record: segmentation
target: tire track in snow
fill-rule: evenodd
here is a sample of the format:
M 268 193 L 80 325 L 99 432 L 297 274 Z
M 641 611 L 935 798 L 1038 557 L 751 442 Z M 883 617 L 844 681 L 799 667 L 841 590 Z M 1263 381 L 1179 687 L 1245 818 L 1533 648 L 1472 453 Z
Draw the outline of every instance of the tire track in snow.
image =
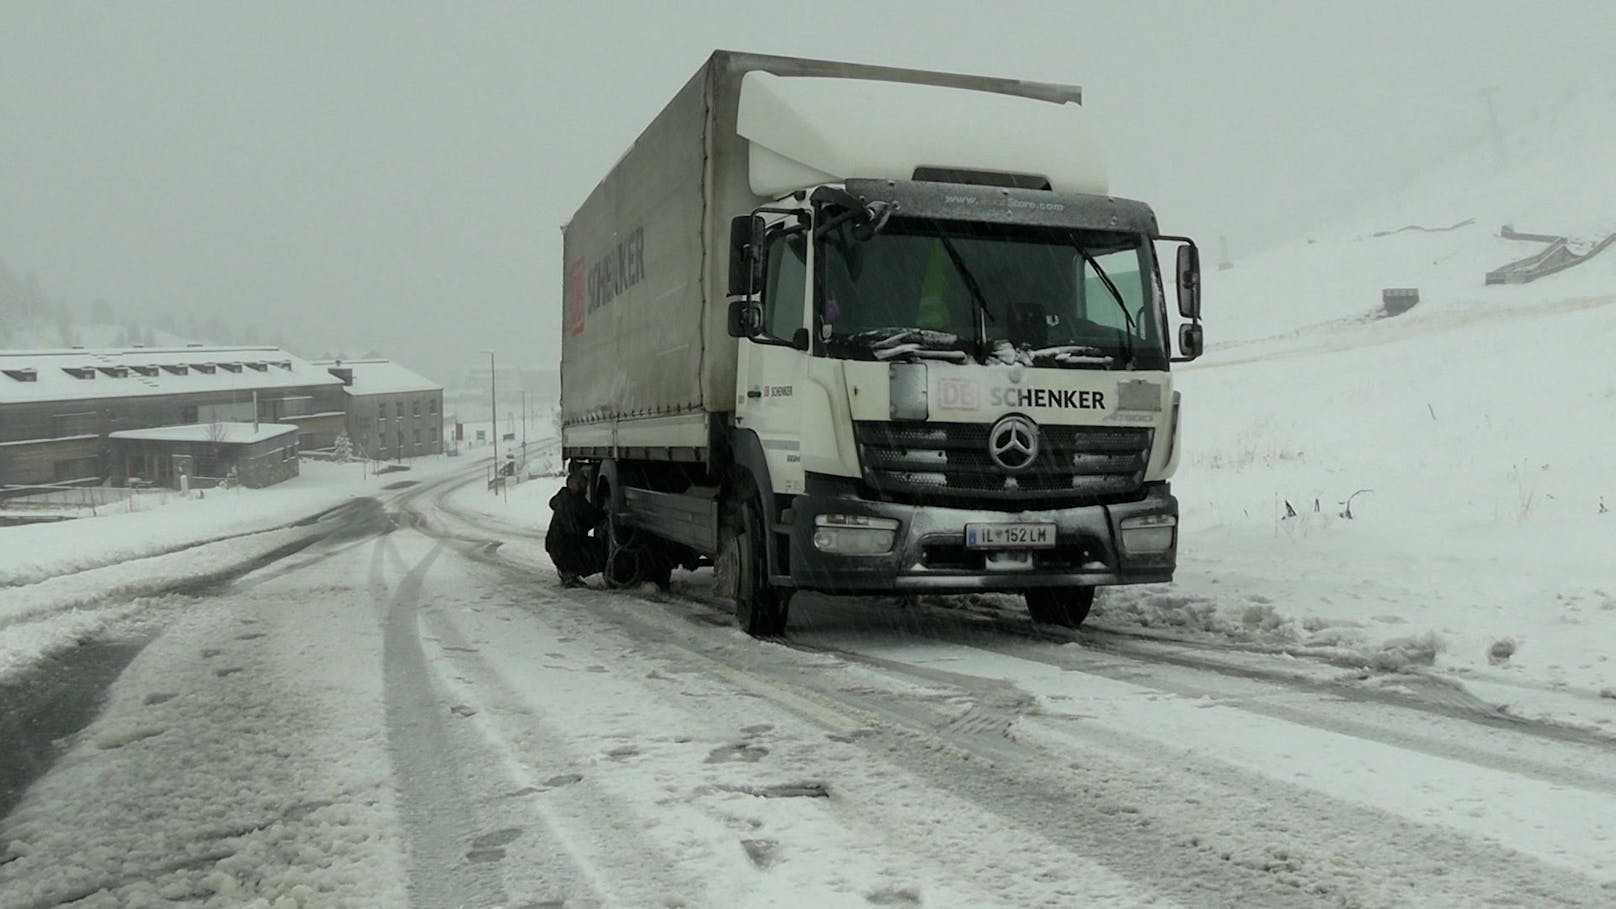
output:
M 1493 710 L 1442 679 L 1419 674 L 1391 678 L 1404 686 L 1429 688 L 1431 693 L 1368 688 L 1360 684 L 1273 668 L 1263 659 L 1227 649 L 1182 649 L 1169 641 L 1152 644 L 1085 633 L 1072 638 L 1022 634 L 1000 635 L 939 611 L 923 633 L 931 640 L 1123 682 L 1147 686 L 1172 696 L 1215 699 L 1219 704 L 1315 730 L 1393 746 L 1400 749 L 1609 796 L 1616 795 L 1616 765 L 1605 759 L 1616 740 L 1599 732 L 1522 720 Z M 894 660 L 820 643 L 797 641 L 792 645 L 929 678 L 933 673 Z M 1390 719 L 1409 712 L 1423 716 L 1423 721 L 1397 723 Z M 1040 647 L 1040 642 L 1081 645 Z
M 507 900 L 497 876 L 489 867 L 464 862 L 464 844 L 477 836 L 476 818 L 469 814 L 472 793 L 463 774 L 466 766 L 446 722 L 447 714 L 433 689 L 432 676 L 417 631 L 417 606 L 426 573 L 444 549 L 441 541 L 407 573 L 389 595 L 383 565 L 391 547 L 384 537 L 374 543 L 369 582 L 373 597 L 386 607 L 383 618 L 383 661 L 388 751 L 399 789 L 398 810 L 408 844 L 408 892 L 413 906 L 501 905 Z
M 887 695 L 839 690 L 822 672 L 797 672 L 788 660 L 767 660 L 768 644 L 715 646 L 716 630 L 667 598 L 589 591 L 565 596 L 684 666 L 811 719 L 844 711 L 879 715 L 889 728 L 857 738 L 874 755 L 901 755 L 905 766 L 924 769 L 927 779 L 1026 830 L 1049 831 L 1085 856 L 1101 856 L 1127 872 L 1166 881 L 1162 891 L 1195 904 L 1228 901 L 1237 892 L 1245 905 L 1272 893 L 1277 905 L 1315 898 L 1328 903 L 1399 903 L 1419 892 L 1423 903 L 1462 905 L 1504 894 L 1542 905 L 1608 905 L 1616 889 L 1594 878 L 1551 865 L 1471 834 L 1366 806 L 1184 749 L 1163 749 L 1160 743 L 1072 718 L 1044 720 L 1011 695 L 983 706 L 984 679 L 958 675 L 953 680 L 896 659 L 879 668 L 898 677 L 934 684 L 951 683 L 975 699 L 974 715 L 954 719 Z M 1148 686 L 1168 668 L 1244 679 L 1269 690 L 1244 699 L 1312 737 L 1325 732 L 1409 750 L 1414 738 L 1349 718 L 1322 730 L 1305 705 L 1284 705 L 1285 698 L 1320 701 L 1349 697 L 1352 686 L 1324 685 L 1301 676 L 1247 671 L 1176 656 L 1128 651 L 1104 655 L 1117 666 L 1059 666 L 1068 671 L 1115 674 Z M 1491 732 L 1541 738 L 1539 745 L 1570 744 L 1560 729 L 1541 731 L 1510 717 L 1487 717 L 1469 705 L 1359 689 L 1368 706 L 1412 708 L 1481 724 Z M 1422 743 L 1508 774 L 1524 770 L 1554 782 L 1608 791 L 1608 778 L 1515 759 L 1507 752 L 1466 752 L 1463 743 Z M 961 661 L 1011 645 L 938 640 L 961 651 Z M 487 552 L 467 555 L 530 579 L 534 571 Z M 925 636 L 937 617 L 922 609 L 908 630 Z M 805 631 L 800 628 L 782 643 L 800 647 L 823 629 Z M 1005 736 L 1000 732 L 1030 718 L 1027 735 Z M 1187 692 L 1163 690 L 1163 697 L 1182 698 Z M 961 753 L 980 762 L 960 767 Z
M 1106 905 L 1179 905 L 1149 879 L 1120 873 L 1036 827 L 1005 823 L 1003 816 L 953 792 L 952 780 L 926 772 L 924 754 L 938 750 L 926 741 L 897 752 L 882 732 L 880 716 L 787 683 L 772 683 L 714 658 L 632 634 L 592 594 L 544 593 L 538 605 L 503 607 L 528 613 L 541 638 L 565 642 L 562 653 L 541 654 L 535 660 L 612 656 L 614 668 L 591 688 L 600 723 L 590 730 L 566 704 L 569 695 L 550 691 L 531 670 L 519 701 L 514 684 L 494 677 L 515 669 L 506 640 L 503 659 L 484 661 L 466 636 L 446 635 L 444 643 L 455 662 L 470 669 L 467 684 L 493 695 L 477 718 L 506 727 L 510 740 L 530 745 L 548 723 L 533 713 L 556 713 L 564 731 L 605 748 L 614 738 L 611 717 L 623 711 L 658 718 L 625 747 L 605 751 L 582 781 L 566 787 L 564 799 L 591 806 L 588 816 L 569 815 L 578 836 L 629 880 L 605 892 L 623 898 L 612 905 L 648 905 L 659 876 L 609 849 L 627 829 L 644 828 L 667 845 L 678 844 L 675 866 L 696 869 L 699 879 L 662 888 L 663 894 L 700 893 L 693 905 L 772 905 L 767 894 L 784 892 L 773 875 L 795 875 L 807 892 L 838 892 L 833 904 L 892 899 L 899 905 L 1067 905 L 1086 896 Z M 955 749 L 939 759 L 954 772 L 970 771 L 969 757 Z M 500 617 L 480 620 L 484 651 L 490 650 Z M 689 753 L 687 769 L 670 771 L 658 756 Z M 532 587 L 526 574 L 499 572 L 502 586 Z M 1251 905 L 1295 905 L 1295 893 L 1287 891 L 1280 899 L 1250 898 Z M 655 860 L 661 849 L 646 847 L 628 853 Z M 759 749 L 748 737 L 766 733 L 770 747 Z M 1205 888 L 1184 905 L 1205 905 Z M 640 761 L 654 762 L 643 772 L 633 768 Z M 509 637 L 534 633 L 512 628 Z
M 1171 905 L 1291 906 L 1335 903 L 1323 893 L 1310 893 L 1262 868 L 1246 867 L 1150 834 L 1150 822 L 1108 793 L 1075 789 L 1062 777 L 1069 761 L 1041 753 L 1028 760 L 1027 748 L 967 723 L 950 732 L 954 714 L 871 694 L 820 666 L 778 657 L 774 645 L 747 640 L 736 648 L 734 630 L 693 623 L 668 608 L 688 605 L 593 591 L 566 592 L 546 597 L 574 607 L 598 628 L 603 620 L 669 663 L 671 672 L 696 674 L 721 688 L 762 701 L 815 724 L 864 751 L 870 764 L 895 768 L 875 775 L 913 775 L 914 784 L 890 790 L 863 788 L 831 805 L 843 826 L 870 837 L 882 854 L 909 854 L 908 866 L 925 870 L 939 852 L 951 855 L 949 871 L 987 880 L 1035 859 L 1001 857 L 969 847 L 995 831 L 1013 831 L 1041 844 L 1036 851 L 1050 858 L 1040 875 L 1044 881 L 1092 864 L 1132 883 L 1127 892 L 1111 891 L 1109 899 Z M 465 554 L 531 582 L 532 573 L 473 550 Z M 956 804 L 952 812 L 932 813 L 933 802 Z M 1006 710 L 1002 726 L 1014 716 Z
M 1162 858 L 1161 865 L 1184 864 L 1183 850 L 1204 853 L 1204 857 L 1291 882 L 1290 901 L 1305 893 L 1350 900 L 1377 893 L 1372 903 L 1430 879 L 1434 867 L 1454 869 L 1442 873 L 1443 886 L 1463 893 L 1452 904 L 1460 905 L 1491 892 L 1513 893 L 1543 904 L 1601 906 L 1610 902 L 1608 886 L 1448 829 L 1335 799 L 1307 788 L 1221 764 L 1212 756 L 1172 753 L 1181 762 L 1165 768 L 1160 744 L 1126 735 L 1102 735 L 1097 739 L 1028 739 L 1007 749 L 1020 754 L 1020 768 L 1000 781 L 1015 791 L 1027 782 L 1015 774 L 1065 767 L 1074 744 L 1098 751 L 1105 759 L 1097 766 L 1077 767 L 1080 785 L 1057 781 L 1044 790 L 1049 804 L 1086 804 L 1098 795 L 1108 797 L 1099 814 L 1133 821 L 1162 809 L 1159 798 L 1140 810 L 1135 793 L 1187 790 L 1184 808 L 1167 810 L 1168 822 L 1184 828 L 1167 843 L 1142 844 L 1135 830 L 1110 828 L 1079 811 L 1086 832 L 1096 828 L 1116 834 L 1095 845 L 1083 841 L 1086 851 L 1123 843 L 1123 862 L 1152 847 L 1178 845 L 1179 858 Z M 782 681 L 783 664 L 734 666 L 735 651 L 719 659 L 697 657 L 709 672 L 789 709 L 805 699 L 829 698 L 832 712 L 838 700 L 883 717 L 889 724 L 923 742 L 939 740 L 985 759 L 977 768 L 1007 765 L 1003 737 L 952 734 L 941 719 L 891 699 L 839 692 L 810 672 Z M 663 648 L 685 648 L 709 628 L 677 610 L 686 604 L 647 597 L 620 596 L 617 600 L 658 607 L 669 622 L 634 635 Z M 893 661 L 884 669 L 920 682 L 950 683 L 977 693 L 996 681 L 950 674 Z M 611 609 L 614 601 L 588 594 L 593 612 L 625 622 L 643 622 L 657 613 Z M 1024 715 L 1011 710 L 966 727 L 965 733 L 1008 726 Z M 1136 680 L 1148 685 L 1159 668 L 1147 662 L 1124 668 Z M 955 792 L 988 791 L 979 776 L 949 784 Z M 982 795 L 983 805 L 1018 805 L 1018 796 Z M 1060 822 L 1031 821 L 1022 814 L 1025 826 L 1061 829 Z M 911 629 L 923 639 L 936 636 L 936 630 Z M 744 680 L 749 673 L 760 677 L 748 689 Z
M 453 678 L 446 685 L 475 707 L 477 714 L 466 719 L 464 728 L 475 730 L 483 748 L 497 760 L 519 803 L 509 816 L 536 818 L 548 833 L 546 848 L 524 850 L 550 857 L 551 870 L 544 876 L 554 879 L 563 868 L 568 886 L 545 888 L 566 898 L 567 905 L 649 905 L 665 900 L 677 905 L 671 894 L 703 892 L 700 878 L 677 870 L 688 857 L 665 852 L 643 832 L 655 819 L 636 814 L 622 795 L 600 781 L 596 774 L 583 772 L 597 755 L 581 755 L 535 701 L 547 692 L 524 691 L 497 662 L 484 657 L 478 644 L 462 630 L 464 608 L 433 610 L 422 616 L 423 635 L 434 642 L 440 662 Z
M 422 638 L 429 624 L 437 637 L 446 623 L 432 614 L 443 608 L 429 603 L 428 594 L 445 599 L 441 585 L 427 586 L 429 571 L 443 556 L 447 541 L 426 539 L 428 554 L 411 565 L 391 538 L 378 540 L 372 556 L 371 585 L 373 599 L 383 610 L 388 748 L 399 790 L 399 814 L 409 842 L 410 899 L 416 907 L 507 905 L 518 895 L 523 905 L 603 906 L 600 874 L 580 860 L 565 836 L 525 799 L 543 789 L 546 782 L 527 776 L 508 743 L 491 734 L 476 710 L 454 702 L 445 673 L 460 672 L 462 666 L 428 657 Z M 385 581 L 388 562 L 404 577 L 390 593 Z M 537 903 L 524 898 L 534 892 L 543 895 Z M 466 645 L 450 643 L 458 655 Z

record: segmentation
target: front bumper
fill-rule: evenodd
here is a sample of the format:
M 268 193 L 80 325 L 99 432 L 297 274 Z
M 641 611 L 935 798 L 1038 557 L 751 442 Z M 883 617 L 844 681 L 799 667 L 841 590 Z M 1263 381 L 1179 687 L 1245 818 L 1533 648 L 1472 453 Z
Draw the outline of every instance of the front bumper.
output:
M 1016 591 L 1035 588 L 1170 582 L 1176 563 L 1176 527 L 1169 547 L 1157 552 L 1129 553 L 1122 544 L 1121 521 L 1134 516 L 1177 515 L 1177 503 L 1166 482 L 1147 484 L 1139 500 L 1113 504 L 1012 512 L 899 504 L 863 499 L 855 482 L 809 475 L 805 493 L 795 497 L 786 518 L 790 530 L 789 575 L 799 589 L 839 593 Z M 1031 551 L 1032 565 L 994 567 L 984 552 L 965 548 L 966 523 L 1046 522 L 1056 524 L 1056 547 Z M 892 551 L 881 555 L 838 555 L 819 551 L 814 545 L 815 517 L 824 514 L 856 514 L 897 520 L 900 524 Z

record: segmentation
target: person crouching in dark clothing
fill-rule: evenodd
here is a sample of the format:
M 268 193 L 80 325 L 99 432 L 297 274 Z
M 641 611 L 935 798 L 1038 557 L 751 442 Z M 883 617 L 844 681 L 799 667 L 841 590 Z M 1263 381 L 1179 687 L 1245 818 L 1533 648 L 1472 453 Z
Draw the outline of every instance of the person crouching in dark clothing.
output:
M 554 513 L 546 533 L 545 547 L 557 569 L 564 586 L 582 586 L 582 578 L 603 571 L 606 559 L 606 542 L 604 538 L 591 535 L 591 530 L 601 523 L 605 516 L 604 511 L 589 501 L 585 494 L 587 479 L 583 472 L 576 470 L 569 474 L 566 484 L 548 502 Z

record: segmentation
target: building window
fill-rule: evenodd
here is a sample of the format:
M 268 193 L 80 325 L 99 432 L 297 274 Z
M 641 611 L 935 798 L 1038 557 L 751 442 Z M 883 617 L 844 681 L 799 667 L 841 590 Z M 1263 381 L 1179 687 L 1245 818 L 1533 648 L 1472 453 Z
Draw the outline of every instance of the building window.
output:
M 429 440 L 436 443 L 439 439 L 439 427 L 435 426 L 429 427 Z
M 195 405 L 186 405 L 181 407 L 180 414 L 180 422 L 183 424 L 194 424 L 198 422 L 198 407 Z
M 100 477 L 100 458 L 94 457 L 69 459 L 54 462 L 53 479 L 58 482 L 73 480 L 82 480 Z
M 412 403 L 412 416 L 418 416 L 421 414 L 421 405 L 419 400 L 414 400 Z
M 395 418 L 401 418 L 404 416 L 404 402 L 398 400 L 395 404 Z
M 437 398 L 434 397 L 429 400 L 429 413 L 436 414 L 439 412 L 439 403 Z
M 419 446 L 421 439 L 421 433 L 418 429 L 413 431 L 413 441 L 416 446 Z
M 72 413 L 53 415 L 53 428 L 55 437 L 62 437 L 97 434 L 98 428 L 98 414 L 94 411 Z

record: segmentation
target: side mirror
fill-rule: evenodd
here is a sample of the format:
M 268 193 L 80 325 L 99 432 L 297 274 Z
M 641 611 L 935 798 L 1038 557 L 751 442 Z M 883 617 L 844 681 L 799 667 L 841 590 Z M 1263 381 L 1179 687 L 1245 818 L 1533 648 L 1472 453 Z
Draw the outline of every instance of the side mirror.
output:
M 1187 360 L 1193 360 L 1199 357 L 1203 351 L 1204 340 L 1202 326 L 1196 323 L 1184 323 L 1179 328 L 1179 348 L 1182 359 Z
M 1200 319 L 1200 275 L 1198 249 L 1191 242 L 1178 248 L 1177 263 L 1177 294 L 1179 313 L 1185 318 L 1196 320 Z
M 763 228 L 763 219 L 754 215 L 743 215 L 732 218 L 730 231 L 729 250 L 728 296 L 750 296 L 761 283 L 762 257 L 758 255 Z
M 749 299 L 730 301 L 728 309 L 728 334 L 735 338 L 752 338 L 759 334 L 761 323 L 760 308 Z

